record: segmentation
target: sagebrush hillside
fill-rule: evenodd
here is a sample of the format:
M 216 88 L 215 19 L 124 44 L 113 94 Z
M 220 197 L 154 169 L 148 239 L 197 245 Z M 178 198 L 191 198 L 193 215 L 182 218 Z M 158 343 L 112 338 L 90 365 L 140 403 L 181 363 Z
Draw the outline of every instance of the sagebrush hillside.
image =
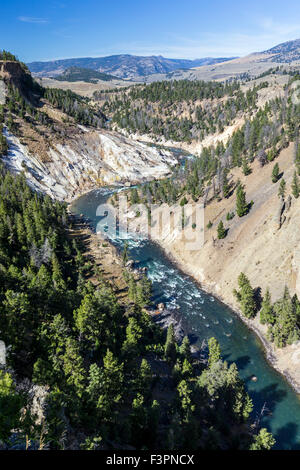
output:
M 272 57 L 268 58 L 269 61 L 274 62 L 289 63 L 295 61 L 300 61 L 300 38 L 295 40 L 286 42 L 278 45 L 264 52 L 267 54 L 272 54 Z

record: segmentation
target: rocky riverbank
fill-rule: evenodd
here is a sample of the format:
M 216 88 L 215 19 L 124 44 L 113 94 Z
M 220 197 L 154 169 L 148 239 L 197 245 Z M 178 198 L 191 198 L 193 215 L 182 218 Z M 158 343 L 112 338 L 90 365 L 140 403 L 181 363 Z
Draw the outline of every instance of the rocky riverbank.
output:
M 134 260 L 129 260 L 124 267 L 121 255 L 113 244 L 99 233 L 96 234 L 93 230 L 90 221 L 82 215 L 75 215 L 70 212 L 69 216 L 71 219 L 73 228 L 70 232 L 70 236 L 78 238 L 85 244 L 85 257 L 94 261 L 105 282 L 110 283 L 113 279 L 113 284 L 116 288 L 116 292 L 120 302 L 127 296 L 127 286 L 124 280 L 123 272 L 125 268 L 134 275 L 136 279 L 140 278 L 146 271 L 146 269 L 140 269 L 136 267 Z M 186 333 L 182 324 L 182 320 L 179 312 L 174 313 L 173 311 L 167 309 L 164 304 L 161 303 L 148 308 L 147 311 L 154 321 L 159 324 L 162 328 L 167 329 L 171 322 L 174 326 L 176 338 L 180 343 Z M 95 276 L 91 276 L 89 280 L 96 285 L 99 282 Z
M 246 318 L 232 301 L 232 297 L 222 295 L 217 288 L 217 284 L 207 283 L 203 279 L 200 281 L 193 271 L 189 269 L 186 263 L 173 251 L 162 243 L 158 245 L 164 250 L 166 255 L 181 272 L 192 277 L 203 291 L 213 296 L 230 308 L 258 337 L 264 349 L 265 355 L 267 359 L 274 369 L 284 376 L 297 393 L 300 394 L 300 372 L 298 366 L 300 362 L 300 341 L 294 344 L 281 349 L 276 347 L 266 339 L 267 326 L 260 324 L 258 317 L 253 320 L 250 320 Z

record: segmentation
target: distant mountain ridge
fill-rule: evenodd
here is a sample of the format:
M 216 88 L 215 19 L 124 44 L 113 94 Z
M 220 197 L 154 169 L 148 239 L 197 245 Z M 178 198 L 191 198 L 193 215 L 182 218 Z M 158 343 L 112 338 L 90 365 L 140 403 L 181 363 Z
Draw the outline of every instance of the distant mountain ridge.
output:
M 264 51 L 265 54 L 272 54 L 274 55 L 267 60 L 274 62 L 289 63 L 295 61 L 300 61 L 300 39 L 296 39 L 291 41 L 285 42 L 275 46 L 268 50 Z
M 182 59 L 170 59 L 159 56 L 137 56 L 126 54 L 95 58 L 80 58 L 66 59 L 43 62 L 32 62 L 27 64 L 31 72 L 39 76 L 44 76 L 53 77 L 61 74 L 67 69 L 71 67 L 76 67 L 95 70 L 95 71 L 113 75 L 119 78 L 133 80 L 152 74 L 163 73 L 168 73 L 180 69 L 188 69 L 205 65 L 210 65 L 234 59 L 233 57 L 227 58 L 214 58 L 208 57 L 194 60 Z
M 160 81 L 165 80 L 180 80 L 184 79 L 191 80 L 203 80 L 207 81 L 214 80 L 223 81 L 248 77 L 253 77 L 258 76 L 270 69 L 276 67 L 276 64 L 280 65 L 286 69 L 293 68 L 293 70 L 300 70 L 300 38 L 294 40 L 285 42 L 277 45 L 267 50 L 259 52 L 254 52 L 246 56 L 236 58 L 222 63 L 218 63 L 211 65 L 204 65 L 183 70 L 183 69 L 174 71 L 167 74 L 157 74 L 145 78 L 146 82 Z
M 227 78 L 227 64 L 238 69 L 240 61 L 244 64 L 248 61 L 249 67 L 242 66 L 237 72 L 247 72 L 261 62 L 266 68 L 268 63 L 272 62 L 289 64 L 300 61 L 300 38 L 295 40 L 284 42 L 264 51 L 254 53 L 242 58 L 230 57 L 213 58 L 209 57 L 191 60 L 187 59 L 171 59 L 160 56 L 138 56 L 127 54 L 114 55 L 110 56 L 94 58 L 89 57 L 83 58 L 76 58 L 57 60 L 42 62 L 32 62 L 27 64 L 31 72 L 36 76 L 49 77 L 56 77 L 62 74 L 71 67 L 91 70 L 127 80 L 139 81 L 148 80 L 177 78 L 185 78 L 186 74 L 193 76 L 199 73 L 195 69 L 200 67 L 203 72 L 205 68 L 216 66 L 216 70 L 221 71 L 215 76 Z M 221 72 L 223 65 L 225 73 Z

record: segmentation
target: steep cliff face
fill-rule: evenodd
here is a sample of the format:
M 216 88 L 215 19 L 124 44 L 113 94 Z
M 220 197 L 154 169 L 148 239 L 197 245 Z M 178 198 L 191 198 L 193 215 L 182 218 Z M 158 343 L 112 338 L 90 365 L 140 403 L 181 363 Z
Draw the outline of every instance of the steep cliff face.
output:
M 18 88 L 21 94 L 29 101 L 33 103 L 37 103 L 37 98 L 35 92 L 35 87 L 37 86 L 34 82 L 29 71 L 24 64 L 14 61 L 0 61 L 0 80 L 7 84 L 13 85 L 14 87 Z
M 122 183 L 134 183 L 156 178 L 160 178 L 168 174 L 171 166 L 176 165 L 176 160 L 170 152 L 156 149 L 140 143 L 134 142 L 113 132 L 103 131 L 90 131 L 86 129 L 84 132 L 65 140 L 64 143 L 55 143 L 49 148 L 48 153 L 49 158 L 41 161 L 38 154 L 32 154 L 20 140 L 5 129 L 4 131 L 9 145 L 8 155 L 2 157 L 2 161 L 13 171 L 17 172 L 24 171 L 29 182 L 35 188 L 61 200 L 70 200 L 82 193 L 100 186 Z
M 11 61 L 1 61 L 0 59 L 0 77 L 6 80 L 12 81 L 15 85 L 16 86 L 20 85 L 26 81 L 26 76 L 30 77 L 30 73 L 28 72 L 23 68 L 22 67 L 19 62 Z

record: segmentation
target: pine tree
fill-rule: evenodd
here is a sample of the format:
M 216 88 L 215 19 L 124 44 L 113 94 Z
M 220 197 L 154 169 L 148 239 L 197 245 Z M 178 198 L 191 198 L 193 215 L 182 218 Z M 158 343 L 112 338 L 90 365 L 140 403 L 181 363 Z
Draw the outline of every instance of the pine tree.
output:
M 188 201 L 186 197 L 185 196 L 181 199 L 180 204 L 181 208 L 182 207 L 188 203 Z
M 245 391 L 245 387 L 239 376 L 238 370 L 236 364 L 232 363 L 227 370 L 226 379 L 227 391 L 228 395 L 224 397 L 227 403 L 227 407 L 230 403 L 230 408 L 232 408 L 233 413 L 239 422 L 246 422 L 249 416 L 253 409 L 253 404 L 251 399 Z
M 17 394 L 13 380 L 10 374 L 0 370 L 0 440 L 6 442 L 7 442 L 13 430 L 19 427 L 21 414 L 21 409 L 24 404 L 21 396 Z
M 238 279 L 239 291 L 234 290 L 234 294 L 240 303 L 242 312 L 247 318 L 251 318 L 255 316 L 256 310 L 256 306 L 254 290 L 251 286 L 249 279 L 246 277 L 244 273 L 241 273 Z
M 2 133 L 2 125 L 0 125 L 0 156 L 5 155 L 6 155 L 8 150 L 8 146 L 7 141 L 5 137 Z
M 149 448 L 154 447 L 155 440 L 156 440 L 159 423 L 160 413 L 160 405 L 158 401 L 154 399 L 149 410 L 148 415 L 148 426 L 147 426 L 151 432 L 151 439 Z
M 179 349 L 180 353 L 181 356 L 189 361 L 191 361 L 192 356 L 191 355 L 190 342 L 188 337 L 186 336 L 185 336 Z
M 272 182 L 275 183 L 279 180 L 280 171 L 278 163 L 275 163 L 275 164 L 272 171 Z
M 217 231 L 218 235 L 218 239 L 223 239 L 225 238 L 227 234 L 227 230 L 224 228 L 224 224 L 223 224 L 222 220 L 221 220 L 218 226 Z
M 248 212 L 248 205 L 246 201 L 246 194 L 242 185 L 239 182 L 239 184 L 236 191 L 236 197 L 237 195 L 236 202 L 236 211 L 238 216 L 241 217 L 247 214 Z
M 122 256 L 123 266 L 125 266 L 128 261 L 129 257 L 128 256 L 128 242 L 125 242 L 124 245 Z
M 300 146 L 298 141 L 296 145 L 295 161 L 295 165 L 297 170 L 298 176 L 300 176 Z
M 102 416 L 108 417 L 111 413 L 113 407 L 121 401 L 124 392 L 122 385 L 124 380 L 123 369 L 123 363 L 119 363 L 117 358 L 113 355 L 111 351 L 107 350 L 106 354 L 103 359 L 103 366 L 101 369 L 95 364 L 90 365 L 89 384 L 87 388 L 88 393 L 94 398 L 96 405 Z
M 276 155 L 276 148 L 272 147 L 268 153 L 267 156 L 267 160 L 270 162 L 274 160 Z
M 300 193 L 300 189 L 299 182 L 296 171 L 294 173 L 292 184 L 292 192 L 293 196 L 297 199 L 299 197 Z
M 192 391 L 190 387 L 188 382 L 186 380 L 182 380 L 179 384 L 177 388 L 179 397 L 181 402 L 181 411 L 183 419 L 186 420 L 189 413 L 194 411 L 195 409 L 195 405 L 193 404 L 192 397 Z
M 143 331 L 141 326 L 136 318 L 132 317 L 130 317 L 126 329 L 126 338 L 125 343 L 132 346 L 133 348 L 136 353 L 139 349 L 140 343 L 142 336 Z
M 190 379 L 193 375 L 193 367 L 191 363 L 185 358 L 182 364 L 181 375 L 182 373 L 182 378 L 186 379 Z
M 267 289 L 266 292 L 265 296 L 262 303 L 262 308 L 260 314 L 260 322 L 263 324 L 273 324 L 275 320 L 275 317 L 271 301 L 271 297 L 269 289 Z
M 132 403 L 132 411 L 130 417 L 133 439 L 136 446 L 140 446 L 144 440 L 145 430 L 147 427 L 147 408 L 145 405 L 145 399 L 143 395 L 138 393 L 136 397 Z
M 131 301 L 135 303 L 136 303 L 137 297 L 137 283 L 135 279 L 132 275 L 129 275 L 128 284 L 128 296 Z
M 137 284 L 136 289 L 136 302 L 138 306 L 145 307 L 143 306 L 149 305 L 151 298 L 151 282 L 147 277 L 145 274 L 139 281 Z
M 131 195 L 130 199 L 131 205 L 138 204 L 140 203 L 140 200 L 138 192 L 136 188 L 133 188 L 131 191 Z
M 57 256 L 54 254 L 52 257 L 52 277 L 55 288 L 60 289 L 65 289 L 66 287 L 65 281 L 64 281 L 61 270 L 59 262 Z
M 269 450 L 274 446 L 276 442 L 272 434 L 268 432 L 266 428 L 262 428 L 259 433 L 259 434 L 254 437 L 254 442 L 250 445 L 250 450 Z
M 137 391 L 140 393 L 144 393 L 145 396 L 148 395 L 148 391 L 149 391 L 152 379 L 152 372 L 151 368 L 149 364 L 145 358 L 143 358 L 141 364 L 139 372 L 137 375 L 137 381 L 136 379 L 137 387 Z
M 244 175 L 246 176 L 250 174 L 251 173 L 251 169 L 245 156 L 242 161 L 242 170 Z
M 165 346 L 165 357 L 172 362 L 175 362 L 176 358 L 177 351 L 176 350 L 176 344 L 173 324 L 171 323 L 168 328 Z
M 291 344 L 299 340 L 299 333 L 297 323 L 297 303 L 294 298 L 291 299 L 288 288 L 286 286 L 283 297 L 274 304 L 273 308 L 275 321 L 269 331 L 271 340 L 274 341 L 276 346 L 281 348 L 286 346 L 287 344 Z
M 223 172 L 222 182 L 222 186 L 223 196 L 224 198 L 228 198 L 228 197 L 230 193 L 230 185 L 228 179 L 228 173 L 229 171 L 226 167 Z
M 212 367 L 213 364 L 217 362 L 221 359 L 221 349 L 219 344 L 217 340 L 213 337 L 208 340 L 209 355 L 208 359 L 208 363 L 209 367 Z

